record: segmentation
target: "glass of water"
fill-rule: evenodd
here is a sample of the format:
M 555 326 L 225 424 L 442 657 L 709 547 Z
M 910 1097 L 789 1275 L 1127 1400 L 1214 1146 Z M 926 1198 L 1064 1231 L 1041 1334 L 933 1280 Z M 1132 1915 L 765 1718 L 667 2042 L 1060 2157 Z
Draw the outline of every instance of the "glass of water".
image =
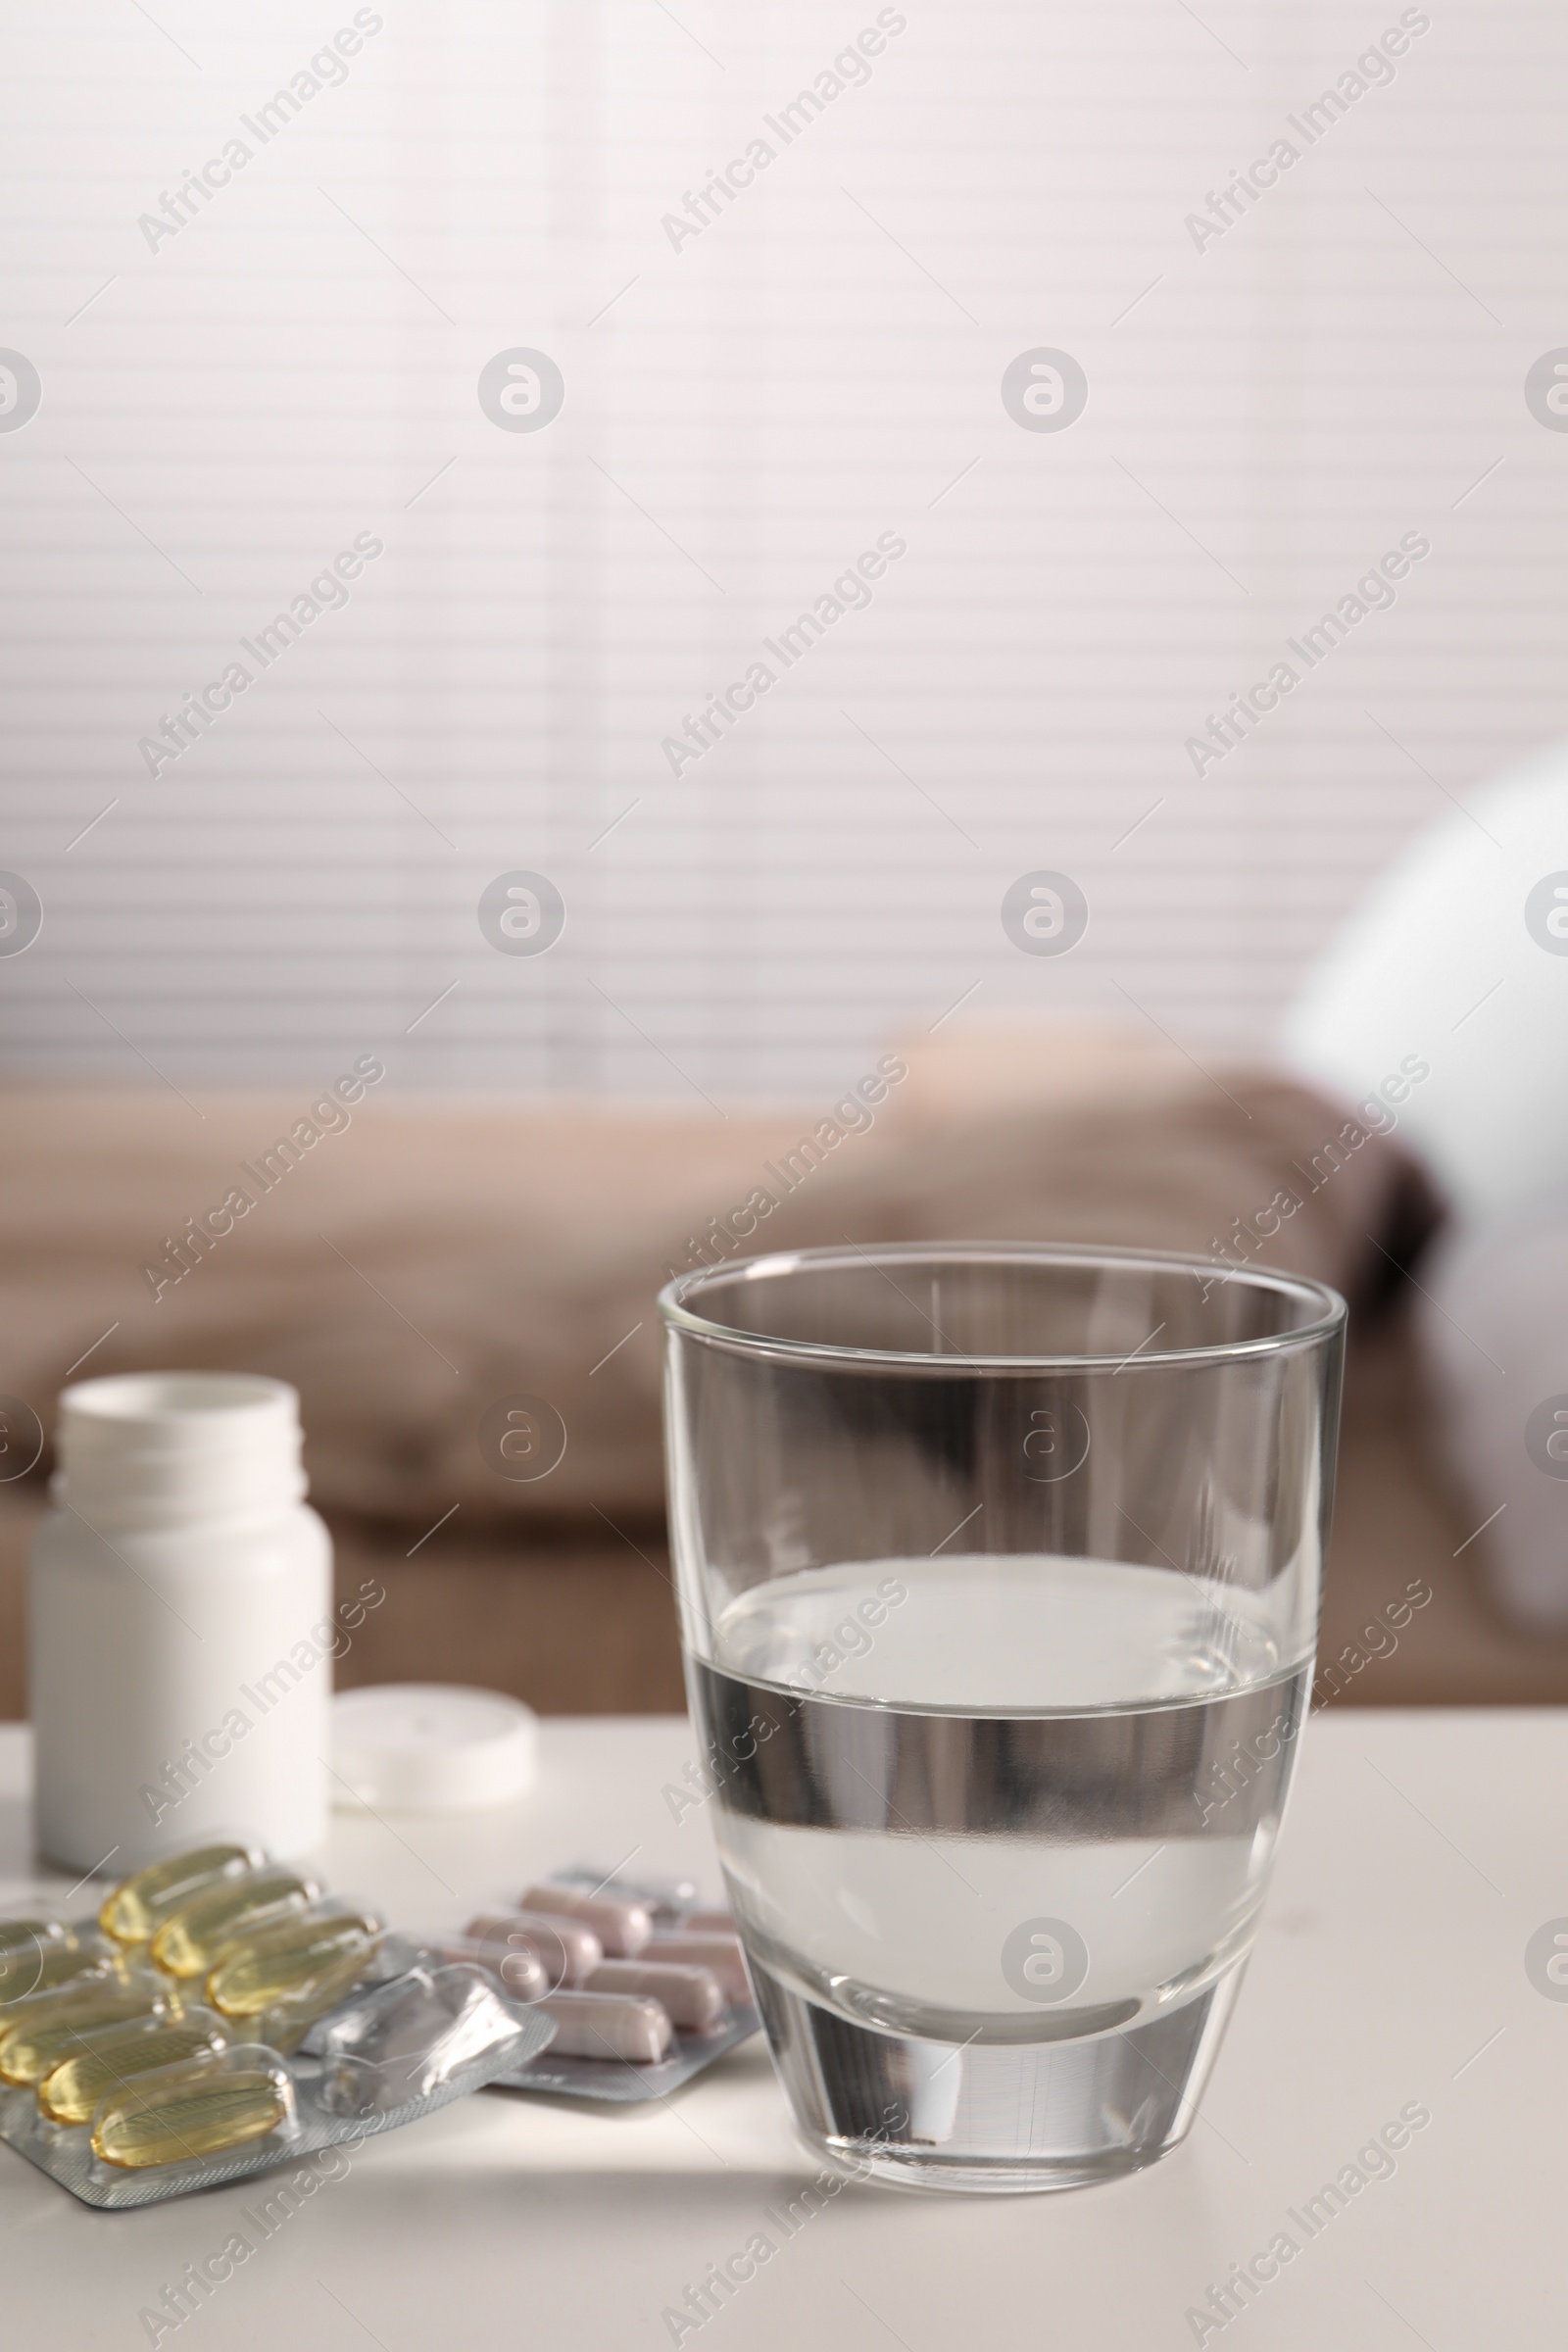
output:
M 1309 1687 L 1331 1498 L 1346 1307 L 1331 1290 L 1280 1274 L 1129 1251 L 1006 1245 L 913 1245 L 767 1256 L 684 1277 L 664 1292 L 672 1528 L 691 1709 L 704 1745 L 717 1845 L 779 2071 L 805 2134 L 817 2149 L 890 2181 L 954 2189 L 1027 2190 L 1091 2183 L 1151 2163 L 1183 2137 L 1213 2061 L 1257 1926 Z

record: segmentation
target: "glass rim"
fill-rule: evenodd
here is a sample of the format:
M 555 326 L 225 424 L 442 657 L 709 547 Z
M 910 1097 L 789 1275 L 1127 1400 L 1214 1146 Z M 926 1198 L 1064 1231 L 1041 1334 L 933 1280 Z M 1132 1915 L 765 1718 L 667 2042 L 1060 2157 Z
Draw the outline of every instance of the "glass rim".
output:
M 1195 1254 L 1118 1246 L 976 1241 L 832 1245 L 741 1257 L 677 1276 L 658 1293 L 657 1307 L 667 1330 L 737 1352 L 830 1366 L 890 1368 L 951 1375 L 958 1370 L 1074 1373 L 1241 1362 L 1320 1346 L 1343 1329 L 1349 1311 L 1343 1296 L 1327 1284 L 1273 1268 L 1226 1266 Z M 746 1330 L 697 1314 L 685 1302 L 693 1293 L 738 1277 L 744 1282 L 777 1278 L 804 1268 L 935 1264 L 947 1266 L 985 1262 L 1140 1269 L 1150 1273 L 1198 1274 L 1292 1298 L 1310 1310 L 1310 1318 L 1286 1331 L 1255 1338 L 1159 1349 L 1143 1347 L 1129 1354 L 1045 1351 L 1022 1354 L 900 1349 L 793 1339 Z

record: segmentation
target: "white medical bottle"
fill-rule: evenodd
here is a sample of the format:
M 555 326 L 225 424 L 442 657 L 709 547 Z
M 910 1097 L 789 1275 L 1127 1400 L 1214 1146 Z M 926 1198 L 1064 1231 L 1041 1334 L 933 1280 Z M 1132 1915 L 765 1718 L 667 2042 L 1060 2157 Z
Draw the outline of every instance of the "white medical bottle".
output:
M 252 1838 L 277 1858 L 305 1855 L 323 1843 L 327 1827 L 327 1744 L 333 1642 L 330 1537 L 305 1499 L 297 1392 L 284 1383 L 248 1374 L 135 1373 L 84 1382 L 62 1393 L 52 1511 L 33 1539 L 30 1567 L 30 1705 L 35 1746 L 35 1831 L 38 1853 L 57 1866 L 119 1875 L 216 1835 Z

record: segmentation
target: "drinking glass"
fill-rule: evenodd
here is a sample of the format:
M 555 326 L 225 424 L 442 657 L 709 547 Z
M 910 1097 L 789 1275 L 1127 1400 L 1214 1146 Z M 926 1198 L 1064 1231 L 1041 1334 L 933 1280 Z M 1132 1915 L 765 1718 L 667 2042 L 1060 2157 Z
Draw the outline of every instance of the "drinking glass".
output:
M 778 2071 L 808 2141 L 833 2159 L 910 2186 L 1023 2191 L 1091 2183 L 1152 2163 L 1185 2134 L 1215 2056 L 1258 1923 L 1310 1681 L 1331 1495 L 1346 1307 L 1330 1289 L 1282 1274 L 1124 1250 L 994 1244 L 825 1249 L 741 1261 L 681 1278 L 663 1292 L 672 1532 L 691 1711 L 703 1740 L 716 1842 Z

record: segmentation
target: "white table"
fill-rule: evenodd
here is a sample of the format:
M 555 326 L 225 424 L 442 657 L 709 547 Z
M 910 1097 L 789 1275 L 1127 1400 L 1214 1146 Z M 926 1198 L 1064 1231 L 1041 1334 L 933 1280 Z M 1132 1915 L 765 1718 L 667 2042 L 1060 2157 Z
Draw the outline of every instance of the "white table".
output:
M 703 2351 L 837 2346 L 1152 2352 L 1197 2340 L 1186 2315 L 1235 2264 L 1248 2261 L 1409 2101 L 1431 2110 L 1389 2178 L 1372 2181 L 1209 2343 L 1341 2352 L 1556 2345 L 1565 2329 L 1561 2259 L 1568 2009 L 1527 1981 L 1523 1950 L 1538 1926 L 1568 1911 L 1568 1718 L 1552 1712 L 1354 1712 L 1310 1725 L 1269 1911 L 1201 2118 L 1182 2149 L 1150 2172 L 1099 2190 L 1021 2199 L 940 2199 L 850 2184 L 700 2329 Z M 736 2251 L 811 2178 L 759 2038 L 666 2106 L 587 2110 L 485 2092 L 362 2150 L 163 2344 L 239 2352 L 383 2346 L 383 2352 L 632 2352 L 673 2340 L 662 2315 L 708 2267 Z M 555 1863 L 601 1858 L 717 1879 L 702 1811 L 675 1822 L 662 1794 L 694 1753 L 683 1720 L 549 1722 L 540 1784 L 524 1804 L 458 1819 L 339 1817 L 328 1863 L 334 1885 L 371 1897 L 413 1927 L 454 1922 Z M 220 2248 L 261 2180 L 118 2216 L 87 2210 L 0 2145 L 0 2341 L 23 2352 L 124 2352 L 151 2339 L 138 2316 L 184 2268 Z M 27 1856 L 24 1731 L 0 1727 L 0 1913 L 62 1883 L 32 1874 Z

